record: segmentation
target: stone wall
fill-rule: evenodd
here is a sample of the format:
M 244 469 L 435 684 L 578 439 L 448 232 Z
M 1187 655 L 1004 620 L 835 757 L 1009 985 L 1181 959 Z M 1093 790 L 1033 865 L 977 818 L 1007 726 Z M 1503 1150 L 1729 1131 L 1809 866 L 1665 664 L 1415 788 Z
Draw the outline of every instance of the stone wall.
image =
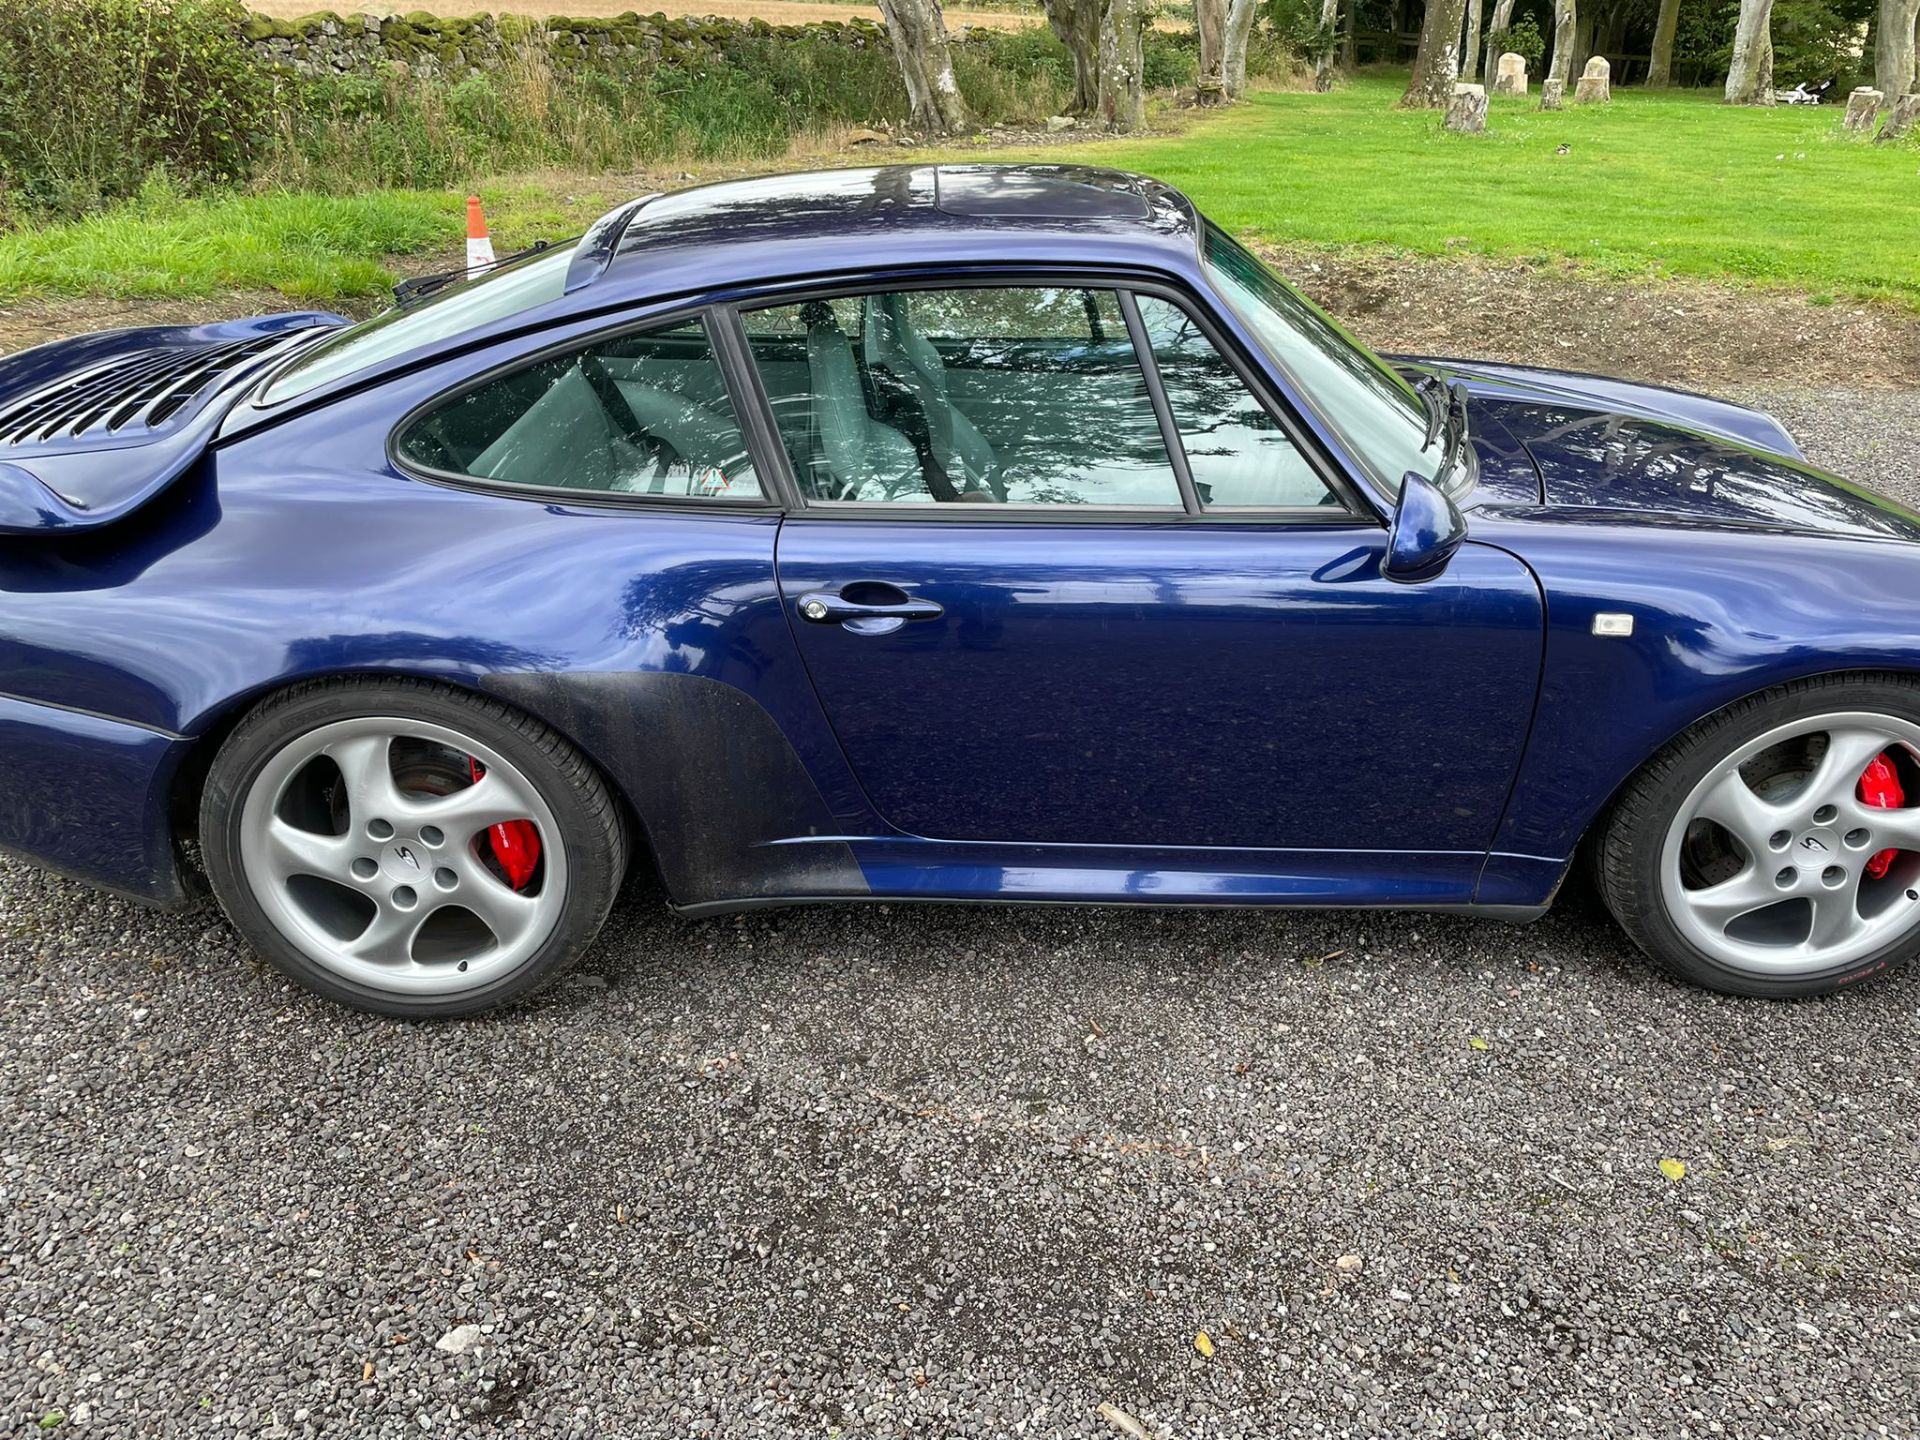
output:
M 549 18 L 543 21 L 516 16 L 437 17 L 422 11 L 398 17 L 322 12 L 288 22 L 251 15 L 244 35 L 257 56 L 269 64 L 306 73 L 363 73 L 395 67 L 460 75 L 497 66 L 508 56 L 530 50 L 544 54 L 559 69 L 626 63 L 689 65 L 709 56 L 721 56 L 742 39 L 776 37 L 884 48 L 888 43 L 883 25 L 860 18 L 794 27 L 776 27 L 759 20 L 679 19 L 630 13 L 606 19 Z

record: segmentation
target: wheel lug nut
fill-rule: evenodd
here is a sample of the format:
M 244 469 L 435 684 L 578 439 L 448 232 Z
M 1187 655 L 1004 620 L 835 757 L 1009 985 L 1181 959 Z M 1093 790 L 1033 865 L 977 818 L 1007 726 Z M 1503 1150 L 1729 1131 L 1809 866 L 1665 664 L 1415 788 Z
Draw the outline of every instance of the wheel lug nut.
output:
M 378 863 L 371 858 L 362 856 L 354 859 L 351 866 L 352 874 L 357 878 L 364 880 L 373 878 L 378 872 Z
M 1831 805 L 1820 806 L 1814 813 L 1813 818 L 1814 823 L 1818 825 L 1830 824 L 1837 816 L 1837 808 Z
M 376 840 L 385 840 L 391 838 L 394 833 L 394 828 L 390 823 L 383 819 L 376 818 L 369 822 L 367 829 L 369 835 Z
M 411 886 L 399 886 L 392 893 L 392 902 L 401 909 L 411 909 L 417 901 L 417 894 Z
M 1825 868 L 1822 874 L 1823 883 L 1830 887 L 1837 887 L 1843 883 L 1847 877 L 1845 869 L 1837 864 Z
M 1790 888 L 1795 881 L 1797 873 L 1792 867 L 1782 869 L 1777 873 L 1775 882 L 1778 887 L 1783 889 Z
M 443 890 L 452 890 L 458 885 L 458 876 L 455 871 L 447 867 L 439 867 L 435 870 L 433 878 L 436 885 Z
M 445 836 L 437 826 L 427 825 L 420 828 L 419 837 L 423 844 L 433 847 L 437 847 L 443 843 Z

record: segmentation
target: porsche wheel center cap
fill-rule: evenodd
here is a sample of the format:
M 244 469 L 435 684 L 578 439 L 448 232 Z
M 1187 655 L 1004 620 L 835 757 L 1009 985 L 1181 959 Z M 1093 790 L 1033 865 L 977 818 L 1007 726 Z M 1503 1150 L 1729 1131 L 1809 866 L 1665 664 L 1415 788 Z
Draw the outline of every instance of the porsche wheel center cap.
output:
M 427 872 L 423 845 L 416 839 L 396 840 L 385 846 L 381 859 L 381 868 L 387 878 L 397 884 L 414 884 L 420 881 Z
M 1792 850 L 1794 861 L 1803 870 L 1821 871 L 1838 862 L 1841 854 L 1841 840 L 1832 830 L 1817 828 L 1803 833 L 1794 840 Z

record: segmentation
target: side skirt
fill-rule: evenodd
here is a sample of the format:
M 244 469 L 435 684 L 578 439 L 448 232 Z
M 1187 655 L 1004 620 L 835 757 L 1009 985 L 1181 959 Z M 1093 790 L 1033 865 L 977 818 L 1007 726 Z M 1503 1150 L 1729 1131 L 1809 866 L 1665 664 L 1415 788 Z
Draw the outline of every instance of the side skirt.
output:
M 1105 909 L 1138 908 L 1161 910 L 1244 909 L 1279 911 L 1359 909 L 1460 916 L 1519 925 L 1531 924 L 1546 915 L 1551 907 L 1470 903 L 1458 904 L 1337 904 L 1273 901 L 1166 901 L 997 898 L 953 898 L 875 895 L 831 895 L 747 898 L 670 907 L 675 915 L 691 920 L 756 911 L 809 906 L 907 903 L 933 905 L 1012 907 L 1069 907 L 1092 906 Z

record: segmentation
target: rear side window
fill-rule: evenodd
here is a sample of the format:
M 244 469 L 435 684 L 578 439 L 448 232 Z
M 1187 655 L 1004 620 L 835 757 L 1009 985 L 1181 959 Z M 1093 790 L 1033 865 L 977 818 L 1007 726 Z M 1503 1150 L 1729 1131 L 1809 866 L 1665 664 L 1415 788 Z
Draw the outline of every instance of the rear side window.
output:
M 421 470 L 508 486 L 709 501 L 756 500 L 763 496 L 705 326 L 694 320 L 667 328 L 622 336 L 539 360 L 455 395 L 411 422 L 396 439 L 396 456 Z
M 813 502 L 1184 508 L 1179 487 L 1117 296 L 1110 290 L 1071 287 L 1005 286 L 872 293 L 750 311 L 742 316 L 751 351 L 801 487 Z

